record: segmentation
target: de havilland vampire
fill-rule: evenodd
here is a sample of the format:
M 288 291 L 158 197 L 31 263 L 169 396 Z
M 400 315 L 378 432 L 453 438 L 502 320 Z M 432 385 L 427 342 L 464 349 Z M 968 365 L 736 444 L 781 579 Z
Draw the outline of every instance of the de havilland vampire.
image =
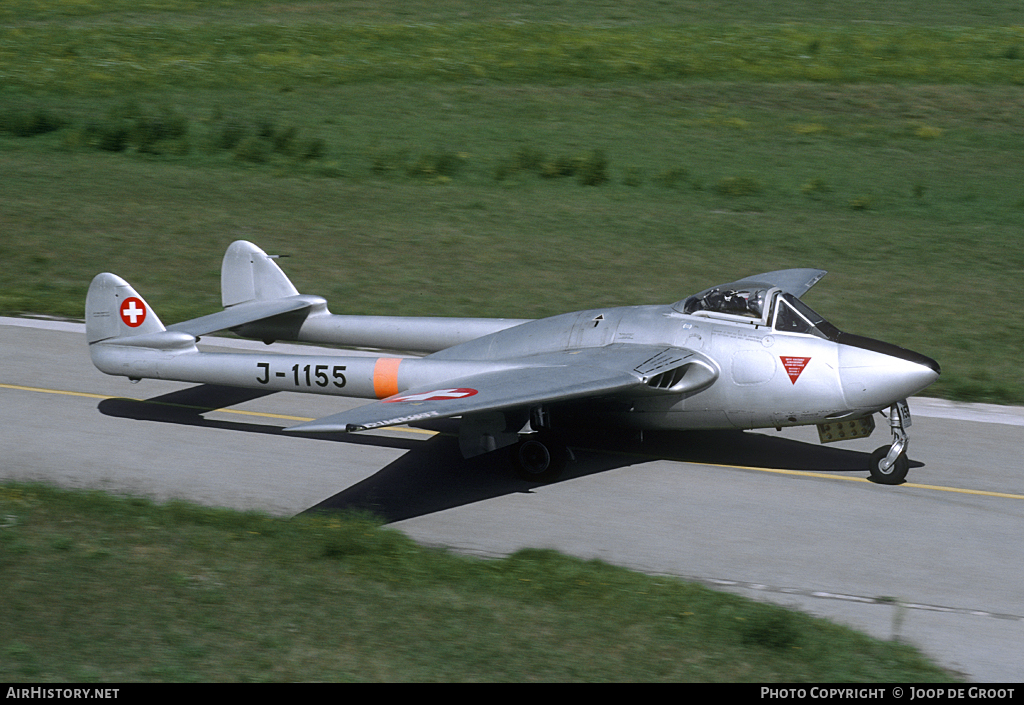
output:
M 367 398 L 378 401 L 286 429 L 303 432 L 348 432 L 459 416 L 460 447 L 466 458 L 508 447 L 520 474 L 538 480 L 553 480 L 571 454 L 564 433 L 580 423 L 638 430 L 755 429 L 816 424 L 822 442 L 867 436 L 873 429 L 875 412 L 887 418 L 893 441 L 872 454 L 867 470 L 876 482 L 899 485 L 906 477 L 909 410 L 906 399 L 929 386 L 940 374 L 939 364 L 927 356 L 884 342 L 839 331 L 799 299 L 826 274 L 822 269 L 793 269 L 764 273 L 707 289 L 673 304 L 600 308 L 533 320 L 331 315 L 322 297 L 300 294 L 272 257 L 250 242 L 236 241 L 229 246 L 222 263 L 222 311 L 165 327 L 147 302 L 125 280 L 108 272 L 94 277 L 86 301 L 87 338 L 93 364 L 103 372 L 136 380 L 147 378 Z M 197 338 L 222 329 L 269 343 L 285 340 L 421 354 L 378 356 L 231 353 L 199 351 Z

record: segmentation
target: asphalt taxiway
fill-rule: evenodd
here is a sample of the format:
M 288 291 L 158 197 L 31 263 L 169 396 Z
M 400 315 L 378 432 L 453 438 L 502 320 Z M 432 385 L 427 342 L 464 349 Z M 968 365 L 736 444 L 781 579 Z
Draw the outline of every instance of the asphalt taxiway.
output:
M 867 454 L 889 440 L 882 423 L 871 438 L 822 447 L 812 427 L 775 432 L 650 434 L 641 442 L 585 438 L 562 480 L 545 486 L 520 481 L 489 455 L 464 461 L 446 427 L 389 429 L 371 433 L 293 436 L 280 429 L 366 402 L 337 397 L 253 391 L 147 380 L 135 384 L 97 372 L 90 363 L 81 324 L 0 317 L 0 477 L 102 489 L 290 515 L 317 509 L 368 507 L 418 541 L 482 556 L 502 556 L 523 547 L 546 547 L 647 572 L 674 575 L 811 612 L 885 638 L 897 637 L 915 644 L 940 663 L 977 681 L 1008 682 L 1024 680 L 1024 409 L 913 399 L 908 483 L 892 488 L 867 481 Z M 261 343 L 207 338 L 207 346 L 267 350 Z

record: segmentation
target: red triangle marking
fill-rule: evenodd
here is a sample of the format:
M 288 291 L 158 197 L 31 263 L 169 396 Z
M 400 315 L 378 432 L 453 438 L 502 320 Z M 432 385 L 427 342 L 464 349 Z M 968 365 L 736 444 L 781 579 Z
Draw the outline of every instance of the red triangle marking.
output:
M 779 356 L 789 377 L 794 385 L 811 358 L 809 357 L 801 357 Z

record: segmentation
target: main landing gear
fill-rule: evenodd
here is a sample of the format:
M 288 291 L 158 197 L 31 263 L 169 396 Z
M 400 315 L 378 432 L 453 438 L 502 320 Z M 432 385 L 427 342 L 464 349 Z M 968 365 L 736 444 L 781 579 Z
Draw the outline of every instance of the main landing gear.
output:
M 872 453 L 869 468 L 870 476 L 873 481 L 880 484 L 895 485 L 900 484 L 904 481 L 909 469 L 909 462 L 906 452 L 909 440 L 905 429 L 911 426 L 911 419 L 909 407 L 905 399 L 892 405 L 889 410 L 888 417 L 893 436 L 892 446 L 884 446 L 877 449 Z
M 556 436 L 548 432 L 527 434 L 516 444 L 511 447 L 511 460 L 516 473 L 520 478 L 534 482 L 550 482 L 555 480 L 562 472 L 571 456 L 571 450 Z
M 533 482 L 552 482 L 562 473 L 568 461 L 574 459 L 571 451 L 557 432 L 553 430 L 549 411 L 544 406 L 531 409 L 528 422 L 520 434 L 520 440 L 510 448 L 510 459 L 515 472 L 520 478 Z

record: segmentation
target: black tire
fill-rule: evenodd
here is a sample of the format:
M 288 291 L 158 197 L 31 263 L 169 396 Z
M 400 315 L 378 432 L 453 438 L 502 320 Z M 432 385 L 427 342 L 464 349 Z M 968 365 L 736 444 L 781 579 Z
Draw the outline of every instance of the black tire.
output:
M 517 474 L 520 478 L 534 482 L 550 482 L 556 479 L 562 472 L 567 462 L 568 452 L 564 445 L 550 438 L 539 438 L 535 436 L 528 436 L 512 447 L 512 463 Z
M 901 453 L 892 466 L 887 470 L 881 469 L 881 464 L 889 452 L 889 446 L 884 446 L 877 449 L 872 453 L 869 468 L 871 480 L 879 484 L 896 485 L 904 482 L 909 469 L 909 460 L 906 453 Z

